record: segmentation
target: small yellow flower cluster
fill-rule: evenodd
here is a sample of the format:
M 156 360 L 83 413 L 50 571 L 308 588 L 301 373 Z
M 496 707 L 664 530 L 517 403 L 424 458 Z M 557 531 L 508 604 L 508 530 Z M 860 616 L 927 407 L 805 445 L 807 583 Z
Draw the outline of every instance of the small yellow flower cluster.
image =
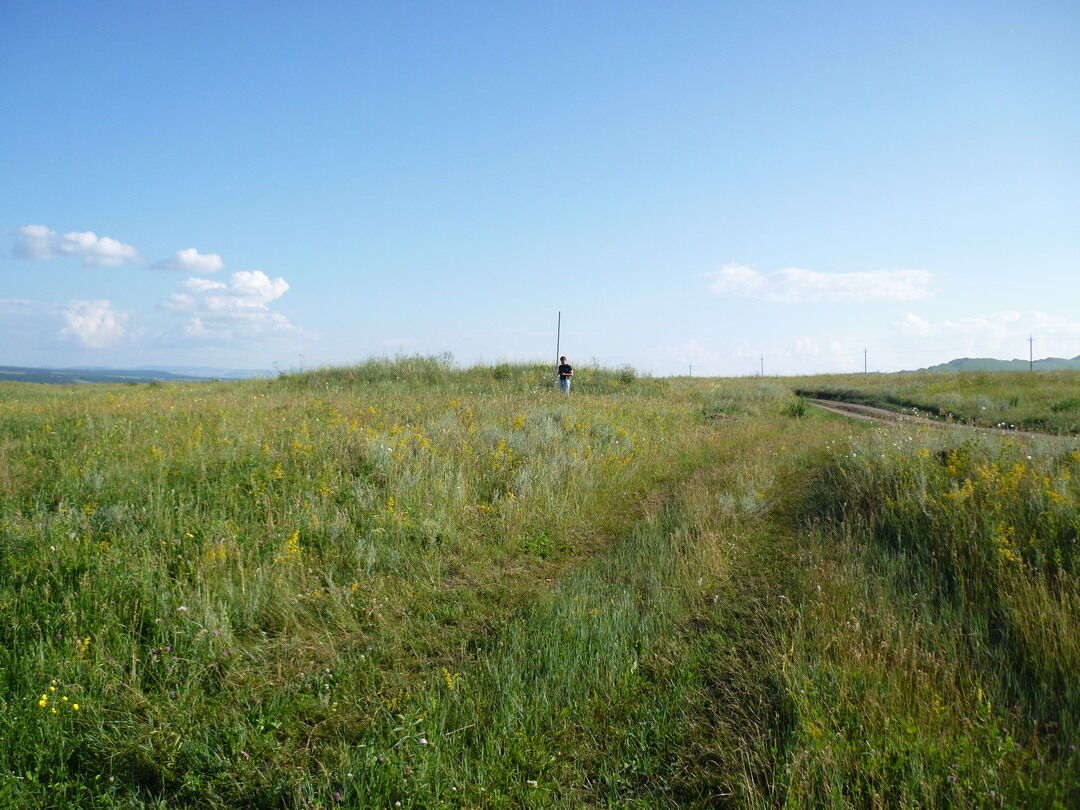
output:
M 948 492 L 944 493 L 944 498 L 955 501 L 961 501 L 971 497 L 975 491 L 973 482 L 970 478 L 966 478 L 961 486 L 952 489 Z
M 1002 475 L 1000 480 L 999 491 L 1002 493 L 1009 493 L 1017 491 L 1022 481 L 1031 469 L 1022 461 L 1016 461 L 1012 468 Z
M 504 439 L 500 438 L 497 446 L 491 455 L 491 468 L 494 470 L 504 469 L 509 467 L 513 461 L 514 455 L 512 448 L 509 447 Z
M 452 673 L 444 666 L 441 671 L 447 689 L 454 690 L 461 677 L 461 673 Z
M 58 713 L 57 705 L 62 707 L 66 705 L 69 706 L 71 711 L 75 712 L 79 711 L 80 707 L 78 703 L 71 702 L 67 696 L 61 696 L 58 703 L 54 705 L 58 685 L 58 681 L 52 680 L 46 692 L 41 695 L 37 702 L 38 706 L 43 709 L 48 709 L 50 714 L 54 715 Z
M 1022 564 L 1022 559 L 1015 547 L 1016 527 L 1001 522 L 996 526 L 995 538 L 997 550 L 1002 560 L 1009 563 L 1016 564 Z
M 959 475 L 962 462 L 960 455 L 954 450 L 949 452 L 946 468 L 947 472 L 951 475 Z
M 218 541 L 211 544 L 204 552 L 204 559 L 208 564 L 223 563 L 227 556 L 227 550 L 224 541 Z
M 300 543 L 300 530 L 295 530 L 286 541 L 285 548 L 282 554 L 278 555 L 274 559 L 275 564 L 295 563 L 300 561 L 302 551 L 302 547 Z
M 381 513 L 384 523 L 406 528 L 413 526 L 414 524 L 407 514 L 399 508 L 395 497 L 391 495 L 387 497 L 386 503 Z

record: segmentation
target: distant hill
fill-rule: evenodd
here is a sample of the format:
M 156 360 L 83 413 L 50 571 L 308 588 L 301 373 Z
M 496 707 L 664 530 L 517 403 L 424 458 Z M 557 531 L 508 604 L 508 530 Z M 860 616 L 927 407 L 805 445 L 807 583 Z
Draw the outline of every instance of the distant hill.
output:
M 920 370 L 934 372 L 987 371 L 1024 371 L 1032 367 L 1036 370 L 1080 370 L 1080 355 L 1071 359 L 1059 358 L 1046 358 L 1034 361 L 1030 366 L 1028 360 L 1016 359 L 1006 361 L 990 358 L 965 358 L 955 359 L 945 363 L 928 367 Z
M 147 366 L 136 367 L 135 372 L 165 372 L 184 377 L 202 379 L 238 380 L 259 377 L 278 377 L 278 372 L 272 370 L 258 369 L 235 369 L 206 367 L 159 365 L 151 367 Z
M 57 384 L 108 383 L 142 383 L 156 381 L 204 381 L 212 379 L 240 379 L 261 376 L 273 376 L 272 372 L 230 369 L 168 367 L 173 370 L 147 368 L 131 369 L 85 368 L 64 368 L 60 369 L 27 367 L 0 366 L 0 382 L 9 381 Z

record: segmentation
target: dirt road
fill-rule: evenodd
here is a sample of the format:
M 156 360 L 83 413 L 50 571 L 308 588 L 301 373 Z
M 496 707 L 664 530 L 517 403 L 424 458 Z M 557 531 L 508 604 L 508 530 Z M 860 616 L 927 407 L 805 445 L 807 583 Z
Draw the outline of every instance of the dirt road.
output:
M 917 425 L 931 425 L 939 427 L 958 426 L 983 432 L 1019 436 L 1067 439 L 1080 442 L 1080 437 L 1002 428 L 978 426 L 954 422 L 949 422 L 911 414 L 905 414 L 877 407 L 845 402 L 810 398 L 809 402 L 824 410 L 841 415 L 863 420 L 890 423 L 901 423 Z

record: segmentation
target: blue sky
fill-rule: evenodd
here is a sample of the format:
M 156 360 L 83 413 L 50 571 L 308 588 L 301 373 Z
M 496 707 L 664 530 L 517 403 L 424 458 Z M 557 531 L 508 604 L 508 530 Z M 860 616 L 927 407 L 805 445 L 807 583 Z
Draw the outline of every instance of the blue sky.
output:
M 776 373 L 862 371 L 864 347 L 872 370 L 915 368 L 961 356 L 1026 357 L 1030 333 L 1038 356 L 1080 356 L 1080 5 L 1073 2 L 943 2 L 513 3 L 2 3 L 0 16 L 0 365 L 294 367 L 352 363 L 371 355 L 451 352 L 459 362 L 554 359 L 556 312 L 563 312 L 562 348 L 575 363 L 631 364 L 651 373 L 737 374 Z

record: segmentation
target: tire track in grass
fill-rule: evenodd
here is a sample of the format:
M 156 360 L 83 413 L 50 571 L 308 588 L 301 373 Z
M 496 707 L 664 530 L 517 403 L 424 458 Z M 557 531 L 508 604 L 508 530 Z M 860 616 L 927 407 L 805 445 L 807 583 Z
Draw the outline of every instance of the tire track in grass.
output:
M 735 430 L 728 449 L 732 456 L 701 472 L 608 550 L 570 573 L 500 635 L 463 674 L 445 672 L 402 712 L 390 712 L 353 751 L 348 772 L 336 788 L 344 804 L 431 807 L 715 806 L 734 797 L 768 796 L 786 727 L 784 702 L 775 675 L 776 649 L 789 609 L 779 597 L 790 568 L 787 539 L 770 521 L 768 493 L 755 491 L 755 478 L 772 475 L 772 467 L 747 469 L 762 462 L 762 447 L 779 447 L 785 438 L 774 423 L 747 423 Z
M 508 806 L 558 806 L 576 793 L 564 778 L 569 776 L 563 749 L 590 730 L 582 724 L 598 701 L 618 699 L 628 688 L 645 649 L 671 628 L 680 615 L 682 594 L 673 585 L 681 565 L 676 528 L 680 511 L 677 501 L 663 505 L 610 550 L 569 574 L 519 619 L 512 622 L 465 674 L 447 673 L 405 712 L 390 715 L 354 758 L 352 782 L 345 785 L 344 795 L 355 802 L 423 807 Z

